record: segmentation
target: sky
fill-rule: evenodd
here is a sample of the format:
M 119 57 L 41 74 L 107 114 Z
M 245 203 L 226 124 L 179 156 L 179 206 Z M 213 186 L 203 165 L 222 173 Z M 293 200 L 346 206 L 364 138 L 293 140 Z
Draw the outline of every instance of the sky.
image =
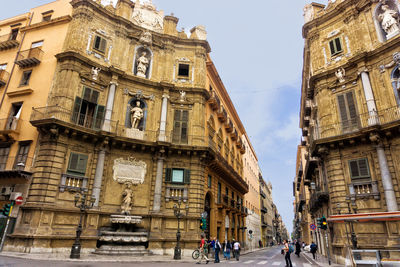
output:
M 292 185 L 295 175 L 295 169 L 297 146 L 300 142 L 301 134 L 299 127 L 299 109 L 301 90 L 301 80 L 304 42 L 301 33 L 303 22 L 303 7 L 312 0 L 248 0 L 244 1 L 236 0 L 152 0 L 158 10 L 164 10 L 166 16 L 172 13 L 179 18 L 178 29 L 184 28 L 187 32 L 195 25 L 204 25 L 208 34 L 208 41 L 211 47 L 211 57 L 235 106 L 257 155 L 264 179 L 271 182 L 273 187 L 273 198 L 289 232 L 292 232 L 293 210 L 293 192 Z M 51 2 L 50 0 L 19 0 L 8 2 L 7 7 L 0 10 L 0 20 L 29 11 L 29 8 Z M 316 1 L 325 4 L 327 0 Z

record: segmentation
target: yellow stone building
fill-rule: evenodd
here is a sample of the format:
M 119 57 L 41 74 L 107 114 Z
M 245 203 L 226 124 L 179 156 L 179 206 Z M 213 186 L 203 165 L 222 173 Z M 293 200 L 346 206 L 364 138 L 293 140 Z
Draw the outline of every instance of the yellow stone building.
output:
M 38 131 L 30 124 L 29 120 L 33 107 L 46 105 L 48 93 L 52 84 L 57 62 L 55 55 L 61 52 L 64 41 L 71 18 L 71 7 L 68 0 L 61 0 L 34 8 L 27 13 L 0 21 L 0 93 L 1 97 L 0 104 L 0 172 L 1 182 L 0 205 L 5 204 L 19 195 L 27 197 L 28 188 L 33 171 L 32 167 L 38 138 Z M 13 210 L 11 216 L 16 219 L 18 212 L 18 205 Z
M 182 252 L 189 255 L 199 242 L 201 213 L 207 220 L 206 236 L 245 241 L 245 218 L 244 195 L 250 190 L 243 177 L 243 154 L 247 151 L 241 139 L 245 130 L 213 63 L 209 55 L 210 49 L 203 26 L 193 27 L 190 36 L 176 29 L 178 18 L 165 15 L 150 2 L 119 0 L 116 5 L 101 6 L 100 1 L 84 0 L 59 0 L 35 10 L 30 26 L 25 26 L 26 42 L 19 41 L 21 51 L 42 51 L 39 55 L 29 52 L 23 62 L 36 63 L 26 70 L 32 69 L 32 84 L 19 88 L 19 77 L 24 74 L 24 66 L 15 67 L 16 75 L 11 75 L 3 110 L 12 109 L 13 103 L 24 102 L 21 114 L 13 110 L 13 116 L 24 120 L 21 132 L 30 132 L 29 136 L 18 135 L 16 141 L 32 140 L 28 157 L 34 158 L 26 201 L 19 211 L 15 229 L 5 244 L 5 250 L 32 252 L 65 252 L 71 249 L 80 215 L 75 197 L 76 193 L 87 196 L 94 206 L 85 213 L 81 238 L 84 252 L 106 253 L 110 238 L 123 243 L 124 238 L 114 231 L 120 220 L 126 223 L 126 217 L 141 230 L 140 243 L 154 254 L 172 254 L 175 246 L 178 227 L 176 204 L 181 206 L 180 235 Z M 17 18 L 1 22 L 7 28 L 17 23 Z M 18 134 L 16 130 L 5 130 L 3 135 Z M 41 50 L 37 49 L 39 44 L 31 45 L 38 40 L 43 42 Z M 16 153 L 18 145 L 14 143 L 10 152 Z M 29 14 L 20 18 L 27 25 Z M 34 74 L 43 68 L 39 79 Z M 8 113 L 3 115 L 6 120 L 11 117 Z M 47 48 L 47 41 L 54 46 Z M 138 240 L 130 235 L 129 240 Z
M 328 230 L 320 232 L 316 239 L 322 252 L 327 255 L 328 249 L 334 261 L 344 263 L 345 259 L 351 257 L 353 249 L 390 249 L 399 247 L 399 225 L 400 139 L 398 133 L 400 123 L 399 110 L 399 61 L 400 26 L 398 20 L 398 2 L 393 0 L 381 1 L 351 0 L 330 2 L 327 6 L 315 3 L 305 6 L 305 23 L 303 27 L 303 35 L 305 39 L 304 59 L 300 122 L 307 151 L 304 180 L 310 192 L 309 210 L 314 219 L 324 216 L 328 219 Z M 325 241 L 326 234 L 331 245 L 327 246 Z M 388 253 L 387 257 L 399 257 Z

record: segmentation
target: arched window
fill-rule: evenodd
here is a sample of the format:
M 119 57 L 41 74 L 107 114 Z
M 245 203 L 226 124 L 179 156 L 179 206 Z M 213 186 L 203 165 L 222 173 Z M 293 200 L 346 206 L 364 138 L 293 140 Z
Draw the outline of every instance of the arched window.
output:
M 397 4 L 395 0 L 386 0 L 385 3 L 378 3 L 374 11 L 373 17 L 379 41 L 384 42 L 399 34 L 400 32 L 400 27 L 398 19 L 399 19 L 399 12 Z
M 139 108 L 143 110 L 142 111 L 142 117 L 138 123 L 138 127 L 136 128 L 140 130 L 140 131 L 144 131 L 146 127 L 147 110 L 147 106 L 146 102 L 141 99 L 134 97 L 135 98 L 131 98 L 127 105 L 126 115 L 125 126 L 127 128 L 132 128 L 132 124 L 134 120 L 133 118 L 135 110 L 134 108 L 140 107 Z
M 391 75 L 391 79 L 393 88 L 396 101 L 397 105 L 400 106 L 399 89 L 400 91 L 400 72 L 399 67 L 397 67 L 392 71 Z

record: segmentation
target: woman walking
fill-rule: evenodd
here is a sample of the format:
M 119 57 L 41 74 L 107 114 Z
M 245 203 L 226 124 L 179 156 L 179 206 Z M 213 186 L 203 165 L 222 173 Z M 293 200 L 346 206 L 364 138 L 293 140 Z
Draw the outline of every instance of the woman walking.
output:
M 284 249 L 285 255 L 286 267 L 293 267 L 290 257 L 290 253 L 291 253 L 290 249 L 290 245 L 287 240 L 284 240 L 284 246 L 283 251 Z

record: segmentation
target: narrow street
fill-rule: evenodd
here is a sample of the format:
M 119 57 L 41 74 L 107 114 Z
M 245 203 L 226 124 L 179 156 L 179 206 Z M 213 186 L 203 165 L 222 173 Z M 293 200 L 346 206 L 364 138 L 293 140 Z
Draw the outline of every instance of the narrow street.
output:
M 47 267 L 54 266 L 67 267 L 71 266 L 78 267 L 100 266 L 102 267 L 111 266 L 115 267 L 124 266 L 171 266 L 169 267 L 176 266 L 182 267 L 187 266 L 195 266 L 196 261 L 190 262 L 136 262 L 100 262 L 96 261 L 88 262 L 78 261 L 80 262 L 63 261 L 35 260 L 15 258 L 0 256 L 0 266 L 11 267 L 16 266 L 20 267 L 27 266 L 34 266 Z M 239 261 L 232 259 L 229 261 L 222 259 L 218 266 L 285 266 L 285 261 L 283 255 L 280 254 L 280 248 L 275 247 L 269 249 L 256 252 L 241 256 Z M 293 254 L 292 255 L 293 267 L 300 267 L 321 266 L 308 260 L 301 254 L 300 258 Z M 209 265 L 214 265 L 213 261 L 209 261 Z M 201 265 L 205 265 L 204 261 Z

